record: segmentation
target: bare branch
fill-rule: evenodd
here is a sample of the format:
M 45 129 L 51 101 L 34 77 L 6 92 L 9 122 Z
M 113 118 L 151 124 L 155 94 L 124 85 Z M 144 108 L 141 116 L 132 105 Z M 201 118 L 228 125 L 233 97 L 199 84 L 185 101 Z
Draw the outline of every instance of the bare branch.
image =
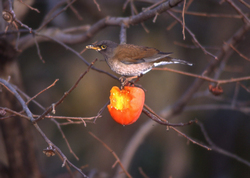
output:
M 69 94 L 76 88 L 78 84 L 81 80 L 89 71 L 92 66 L 97 61 L 95 60 L 94 60 L 85 72 L 82 74 L 80 76 L 74 85 L 66 92 L 64 94 L 54 105 L 55 107 L 59 105 L 67 96 Z M 32 122 L 35 123 L 39 121 L 44 118 L 47 114 L 51 112 L 53 108 L 51 105 L 42 115 L 39 115 L 41 116 Z
M 204 17 L 208 17 L 208 18 L 210 17 L 219 18 L 217 17 L 222 18 L 238 18 L 238 19 L 242 18 L 242 15 L 238 15 L 224 14 L 212 14 L 197 12 L 189 11 L 185 11 L 186 16 L 187 15 L 191 15 Z M 172 9 L 170 10 L 177 13 L 181 13 L 183 12 L 182 10 Z
M 37 11 L 35 12 L 39 13 L 41 12 L 37 9 L 32 7 L 26 3 L 21 0 L 18 0 L 18 1 L 26 6 L 32 10 Z
M 196 122 L 196 120 L 192 120 L 186 123 L 175 123 L 177 124 L 170 123 L 166 120 L 162 118 L 159 116 L 145 104 L 143 110 L 144 113 L 153 120 L 162 125 L 164 125 L 174 127 L 181 127 L 185 126 L 190 125 Z M 146 108 L 148 109 L 145 109 Z
M 29 102 L 33 100 L 42 93 L 49 89 L 50 88 L 54 86 L 59 79 L 56 79 L 52 84 L 41 91 L 31 98 L 26 102 L 26 104 L 27 106 Z
M 149 178 L 145 173 L 141 167 L 138 168 L 140 173 L 143 177 L 144 178 Z
M 0 84 L 4 86 L 6 88 L 11 91 L 12 95 L 13 93 L 17 99 L 20 103 L 23 109 L 26 113 L 29 118 L 29 119 L 32 123 L 35 119 L 34 119 L 32 114 L 28 107 L 27 106 L 25 102 L 19 94 L 12 86 L 10 83 L 5 80 L 0 78 Z
M 250 5 L 248 4 L 243 0 L 238 0 L 248 8 L 250 9 Z
M 190 29 L 185 26 L 185 28 L 189 33 L 192 37 L 195 43 L 196 44 L 201 48 L 204 53 L 209 55 L 213 57 L 214 59 L 218 59 L 218 57 L 207 51 L 199 42 L 196 38 L 194 34 L 192 33 Z M 183 25 L 183 22 L 171 12 L 169 11 L 167 12 L 176 20 L 181 24 Z
M 189 45 L 175 41 L 174 40 L 174 44 L 185 48 L 194 49 L 198 49 L 199 47 L 195 45 Z M 206 49 L 219 50 L 220 48 L 220 47 L 206 46 L 203 45 L 204 48 Z
M 248 166 L 249 168 L 250 166 L 250 162 L 249 162 L 244 159 L 243 159 L 236 155 L 225 150 L 220 148 L 221 147 L 216 146 L 209 137 L 202 123 L 200 122 L 196 123 L 199 125 L 204 136 L 206 140 L 209 144 L 211 146 L 212 150 L 219 153 L 232 158 Z
M 243 18 L 244 23 L 247 23 L 245 24 L 249 26 L 250 24 L 250 20 L 249 19 L 242 11 L 235 3 L 230 0 L 226 0 L 237 12 L 238 13 L 241 15 L 242 15 L 242 20 Z
M 127 38 L 126 27 L 124 23 L 121 24 L 120 37 L 120 44 L 126 44 Z
M 71 154 L 78 160 L 79 160 L 79 159 L 74 152 L 71 147 L 66 137 L 61 128 L 59 123 L 54 119 L 51 119 L 51 121 L 55 123 L 57 125 L 58 129 L 60 132 L 67 145 L 67 147 L 68 147 Z
M 184 0 L 183 8 L 182 13 L 182 29 L 183 39 L 184 41 L 186 37 L 185 36 L 185 11 L 186 7 L 185 9 L 186 4 L 186 0 Z
M 98 11 L 101 11 L 100 5 L 98 4 L 96 0 L 93 0 L 97 7 Z
M 51 10 L 51 12 L 47 14 L 47 16 L 45 18 L 44 22 L 42 24 L 36 31 L 37 32 L 41 31 L 45 26 L 59 15 L 64 11 L 66 11 L 68 7 L 69 7 L 77 0 L 73 0 L 69 3 L 61 10 L 52 17 L 49 19 L 49 17 L 53 12 L 53 11 L 59 7 L 57 6 L 61 6 L 61 4 L 63 4 L 67 1 L 63 1 L 61 2 Z
M 132 178 L 132 177 L 126 170 L 120 160 L 116 153 L 106 144 L 100 139 L 91 132 L 88 133 L 92 136 L 101 143 L 102 143 L 105 148 L 113 154 L 113 155 L 116 159 L 122 169 L 127 176 L 127 177 Z
M 169 118 L 172 116 L 176 115 L 176 114 L 181 112 L 186 104 L 189 102 L 192 97 L 194 93 L 196 93 L 200 86 L 203 84 L 204 80 L 200 78 L 197 78 L 194 82 L 189 88 L 183 95 L 173 106 L 171 109 L 168 107 L 161 112 L 163 117 L 167 117 Z M 212 63 L 204 70 L 202 71 L 206 71 L 206 75 L 207 75 L 211 74 L 219 62 L 224 58 L 228 58 L 230 55 L 230 51 L 232 50 L 229 45 L 224 45 L 218 54 L 218 60 L 216 60 Z M 245 34 L 250 28 L 250 26 L 246 26 L 248 27 L 242 27 L 226 42 L 229 44 L 230 44 L 234 45 L 240 41 Z
M 186 139 L 190 141 L 194 144 L 196 144 L 208 150 L 212 150 L 210 147 L 203 144 L 197 141 L 196 141 L 185 134 L 180 131 L 174 127 L 170 126 L 171 130 L 172 129 L 182 136 L 186 138 Z
M 240 56 L 245 59 L 245 60 L 250 61 L 250 59 L 248 58 L 236 49 L 232 44 L 227 44 L 225 41 L 224 44 L 226 44 L 230 46 L 235 52 L 239 54 L 239 56 Z
M 243 81 L 248 80 L 250 80 L 250 76 L 243 77 L 237 78 L 228 79 L 224 80 L 218 80 L 204 76 L 202 76 L 198 75 L 185 72 L 176 70 L 175 69 L 165 68 L 154 68 L 151 70 L 159 70 L 170 71 L 176 73 L 178 73 L 184 75 L 193 77 L 205 80 L 211 82 L 219 84 L 217 85 L 222 84 L 231 83 Z

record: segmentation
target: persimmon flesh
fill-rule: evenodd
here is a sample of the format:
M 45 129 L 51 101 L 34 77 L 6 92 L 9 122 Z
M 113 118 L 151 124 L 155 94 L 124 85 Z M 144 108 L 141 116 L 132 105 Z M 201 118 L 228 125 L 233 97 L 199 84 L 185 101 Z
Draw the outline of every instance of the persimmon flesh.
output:
M 129 125 L 135 122 L 139 117 L 142 111 L 145 99 L 145 92 L 140 88 L 132 86 L 126 86 L 121 90 L 116 86 L 114 86 L 110 91 L 110 104 L 107 106 L 110 114 L 113 119 L 117 122 L 123 125 Z

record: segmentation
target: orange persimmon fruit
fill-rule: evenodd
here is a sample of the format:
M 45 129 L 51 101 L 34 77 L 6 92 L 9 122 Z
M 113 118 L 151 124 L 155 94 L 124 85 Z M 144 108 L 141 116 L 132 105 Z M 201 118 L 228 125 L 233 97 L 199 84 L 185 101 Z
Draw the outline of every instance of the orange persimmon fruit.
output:
M 117 122 L 123 125 L 129 125 L 137 121 L 142 111 L 145 99 L 145 92 L 140 88 L 132 86 L 126 86 L 121 90 L 116 86 L 114 86 L 110 91 L 110 104 L 107 106 L 110 114 L 113 119 Z

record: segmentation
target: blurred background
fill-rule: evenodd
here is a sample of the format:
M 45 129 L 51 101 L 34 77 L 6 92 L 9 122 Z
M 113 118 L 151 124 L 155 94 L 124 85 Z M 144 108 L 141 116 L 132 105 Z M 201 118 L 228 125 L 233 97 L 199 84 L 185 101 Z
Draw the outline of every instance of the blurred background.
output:
M 103 145 L 92 137 L 88 132 L 92 132 L 111 148 L 121 159 L 127 156 L 125 153 L 134 142 L 139 145 L 136 149 L 128 168 L 128 172 L 134 177 L 143 177 L 138 168 L 142 169 L 149 178 L 212 178 L 228 178 L 239 177 L 246 178 L 250 176 L 249 162 L 245 164 L 215 151 L 209 151 L 188 141 L 173 130 L 154 122 L 143 113 L 135 124 L 127 126 L 120 125 L 113 120 L 105 108 L 101 118 L 97 118 L 96 124 L 88 123 L 86 127 L 82 124 L 78 124 L 62 126 L 62 129 L 72 148 L 80 160 L 76 160 L 70 152 L 56 125 L 48 119 L 41 120 L 38 124 L 51 141 L 59 147 L 71 162 L 78 167 L 87 166 L 83 169 L 84 173 L 101 177 L 114 177 L 125 176 L 117 173 L 119 165 L 112 169 L 115 158 Z M 209 82 L 204 82 L 192 99 L 188 102 L 187 107 L 184 111 L 168 120 L 173 123 L 186 122 L 196 119 L 202 122 L 212 142 L 219 147 L 245 160 L 250 161 L 250 140 L 249 103 L 250 95 L 248 91 L 236 83 L 221 85 L 224 91 L 223 95 L 215 96 L 208 92 Z M 45 64 L 39 58 L 35 44 L 21 52 L 18 58 L 25 94 L 33 96 L 54 82 L 55 79 L 59 79 L 55 86 L 38 96 L 36 100 L 45 107 L 49 106 L 59 100 L 62 95 L 75 83 L 78 78 L 87 68 L 83 61 L 71 52 L 55 42 L 47 41 L 38 44 Z M 165 52 L 173 52 L 172 56 L 193 63 L 193 67 L 181 65 L 168 65 L 167 67 L 199 75 L 203 73 L 207 66 L 215 60 L 194 45 L 192 36 L 186 31 L 186 40 L 183 40 L 182 26 L 178 23 L 168 30 L 169 26 L 176 21 L 166 12 L 159 15 L 154 23 L 152 18 L 143 23 L 149 31 L 148 34 L 141 25 L 131 25 L 127 30 L 127 43 L 153 47 Z M 200 43 L 212 54 L 217 55 L 226 41 L 230 39 L 237 31 L 245 25 L 241 18 L 236 17 L 238 14 L 229 3 L 219 0 L 193 0 L 187 11 L 203 13 L 208 15 L 201 16 L 186 14 L 185 19 L 186 26 L 190 29 Z M 63 116 L 86 117 L 95 116 L 108 100 L 111 86 L 120 86 L 120 82 L 104 74 L 91 70 L 81 81 L 77 87 L 56 109 L 56 115 Z M 146 89 L 146 104 L 158 114 L 163 116 L 182 96 L 194 82 L 196 78 L 165 71 L 151 71 L 142 77 L 138 83 Z M 99 20 L 108 16 L 115 17 L 131 17 L 130 3 L 123 11 L 124 0 L 114 0 L 97 1 L 102 11 L 98 11 L 97 7 L 93 0 L 78 0 L 72 5 L 84 19 L 79 20 L 73 11 L 69 8 L 49 23 L 48 28 L 53 27 L 63 29 L 85 25 L 93 25 Z M 209 77 L 213 78 L 220 69 L 219 79 L 227 79 L 248 76 L 250 75 L 250 61 L 239 56 L 236 52 L 232 52 L 223 65 L 217 67 Z M 48 158 L 41 151 L 48 146 L 34 128 L 33 133 L 37 150 L 37 158 L 44 177 L 59 177 L 63 174 L 67 174 L 67 169 L 61 168 L 62 162 L 57 156 Z M 36 0 L 32 6 L 38 9 L 41 13 L 29 10 L 25 16 L 19 17 L 22 22 L 33 29 L 38 28 L 46 14 L 60 1 Z M 120 26 L 108 26 L 101 30 L 89 40 L 68 46 L 79 52 L 83 50 L 85 46 L 96 41 L 109 40 L 119 43 Z M 107 65 L 100 54 L 92 50 L 87 50 L 81 56 L 90 62 L 97 58 L 96 67 L 114 74 Z M 203 143 L 208 145 L 199 126 L 194 124 L 178 129 L 187 135 Z M 235 47 L 249 59 L 250 55 L 250 34 L 248 30 Z M 157 0 L 149 0 L 145 1 L 134 1 L 134 5 L 139 12 L 157 2 Z M 233 2 L 245 13 L 249 15 L 249 8 L 237 0 Z M 29 104 L 31 111 L 35 114 L 42 114 L 43 111 L 33 104 Z M 7 164 L 2 142 L 0 159 Z M 180 3 L 174 10 L 182 10 L 184 3 Z M 249 81 L 242 81 L 241 84 L 249 88 Z M 223 17 L 218 14 L 232 15 L 232 17 Z M 187 45 L 187 47 L 176 45 L 176 42 Z M 217 16 L 209 18 L 208 14 L 217 14 Z M 173 13 L 181 19 L 181 13 Z M 19 4 L 14 10 L 18 11 Z M 244 1 L 250 5 L 249 0 Z M 246 110 L 239 111 L 241 107 Z M 21 33 L 21 38 L 26 35 Z M 235 107 L 230 109 L 233 103 Z M 201 106 L 212 106 L 198 108 Z M 229 106 L 224 108 L 218 106 Z

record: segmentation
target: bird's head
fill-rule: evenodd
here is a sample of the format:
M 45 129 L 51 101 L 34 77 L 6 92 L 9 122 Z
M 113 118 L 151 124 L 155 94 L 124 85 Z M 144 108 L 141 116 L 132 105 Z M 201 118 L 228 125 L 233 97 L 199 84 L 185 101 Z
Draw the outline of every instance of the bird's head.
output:
M 114 55 L 113 51 L 115 50 L 118 45 L 117 43 L 107 40 L 104 40 L 97 43 L 98 44 L 90 45 L 86 46 L 87 49 L 92 49 L 97 51 L 102 54 L 105 58 L 106 59 L 112 57 Z

